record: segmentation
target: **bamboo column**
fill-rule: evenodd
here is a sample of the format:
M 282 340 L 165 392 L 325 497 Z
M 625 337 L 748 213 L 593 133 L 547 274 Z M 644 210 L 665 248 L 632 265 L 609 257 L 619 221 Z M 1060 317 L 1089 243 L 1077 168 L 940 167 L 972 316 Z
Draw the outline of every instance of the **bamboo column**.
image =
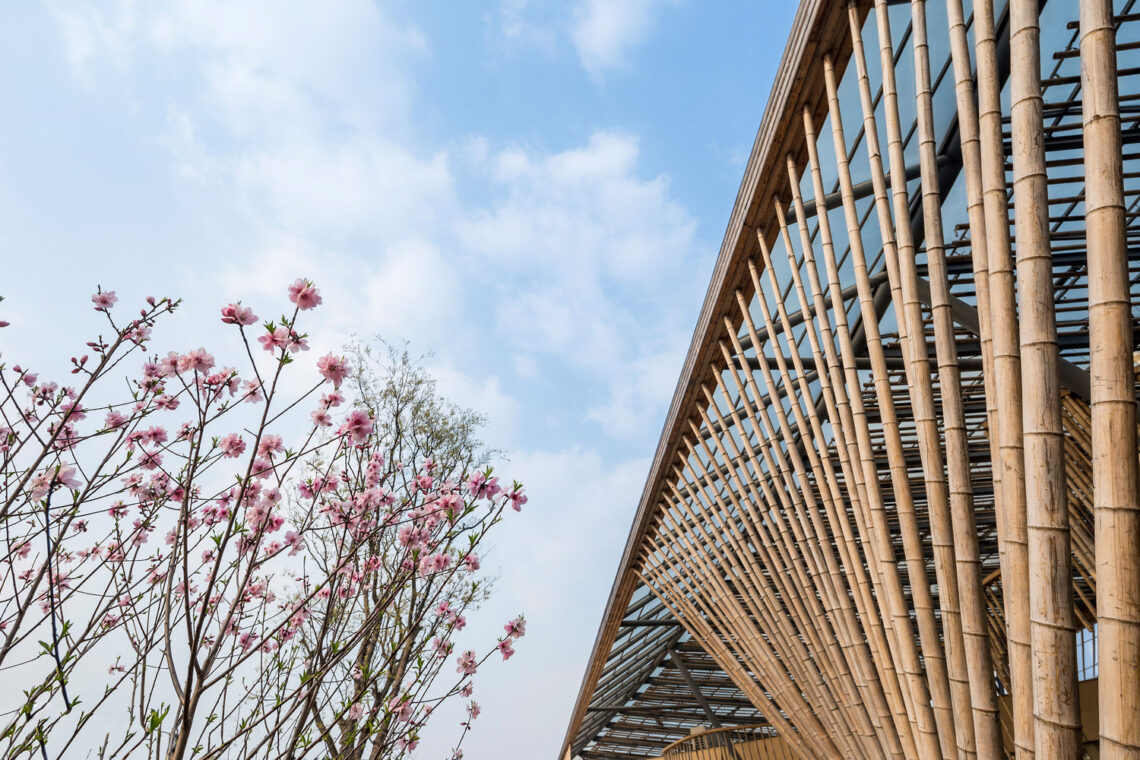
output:
M 784 455 L 779 448 L 771 445 L 777 435 L 775 429 L 757 433 L 761 445 L 775 459 L 798 520 L 791 523 L 798 542 L 808 550 L 818 571 L 820 582 L 820 597 L 827 610 L 820 610 L 824 622 L 831 628 L 831 617 L 839 607 L 841 593 L 836 590 L 838 571 L 828 543 L 824 545 L 826 537 L 820 534 L 817 508 L 807 482 L 801 459 L 795 449 L 785 415 L 777 397 L 778 391 L 767 370 L 762 348 L 744 304 L 741 308 L 757 349 L 757 357 L 766 373 L 769 405 L 767 410 L 761 405 L 762 397 L 753 384 L 755 402 L 757 406 L 755 415 L 749 412 L 749 418 L 753 425 L 758 418 L 766 427 L 771 424 L 768 415 L 774 409 L 779 421 L 780 433 L 788 444 L 790 458 L 800 485 L 793 478 Z M 825 651 L 838 670 L 841 682 L 850 680 L 850 669 L 841 653 L 833 653 L 830 646 Z M 861 736 L 870 724 L 865 705 L 861 702 L 852 705 L 853 719 L 862 727 Z M 735 335 L 731 324 L 726 316 L 726 326 L 735 342 Z M 742 355 L 739 345 L 734 342 L 739 360 Z M 750 372 L 745 369 L 746 377 L 753 383 Z M 742 297 L 738 290 L 738 304 Z M 815 602 L 814 595 L 808 602 Z
M 834 247 L 824 245 L 823 251 L 833 309 L 840 338 L 841 358 L 846 385 L 852 389 L 849 396 L 850 418 L 847 424 L 855 430 L 848 438 L 855 441 L 854 457 L 861 463 L 865 514 L 855 514 L 866 553 L 877 578 L 876 596 L 890 641 L 890 652 L 903 689 L 902 693 L 913 736 L 919 742 L 916 756 L 937 757 L 938 747 L 925 679 L 917 667 L 917 650 L 913 649 L 914 635 L 909 616 L 898 618 L 894 600 L 901 591 L 898 569 L 885 527 L 882 492 L 870 435 L 869 424 L 861 393 L 861 382 L 855 363 L 854 346 L 847 323 Z M 872 291 L 862 245 L 860 225 L 847 158 L 847 150 L 834 67 L 829 56 L 824 56 L 825 83 L 844 213 L 861 309 L 873 364 L 882 361 Z M 844 385 L 837 382 L 836 389 L 842 389 Z
M 771 542 L 771 536 L 755 533 L 763 524 L 753 507 L 744 499 L 738 499 L 728 487 L 725 492 L 732 504 L 731 511 L 717 492 L 713 494 L 729 536 L 735 537 L 738 557 L 729 560 L 737 569 L 742 585 L 754 589 L 756 596 L 766 601 L 777 597 L 763 574 L 765 569 L 779 587 L 779 593 L 799 624 L 804 641 L 800 642 L 799 633 L 784 631 L 786 617 L 777 610 L 771 610 L 772 626 L 785 634 L 783 648 L 786 661 L 796 664 L 808 661 L 807 644 L 817 652 L 819 666 L 828 669 L 826 682 L 819 680 L 818 695 L 826 688 L 833 691 L 837 684 L 842 692 L 833 698 L 829 694 L 823 695 L 829 704 L 838 704 L 837 700 L 844 700 L 848 713 L 844 716 L 850 721 L 850 713 L 855 712 L 855 727 L 865 743 L 872 732 L 862 707 L 854 693 L 854 682 L 836 645 L 848 646 L 852 636 L 849 631 L 833 629 L 832 622 L 826 613 L 822 616 L 823 625 L 819 631 L 807 621 L 820 620 L 821 616 L 808 614 L 802 596 L 794 585 L 786 583 L 787 574 L 774 562 L 767 548 Z M 735 456 L 731 460 L 718 435 L 713 440 L 739 493 L 744 494 L 743 484 L 736 471 Z M 690 421 L 690 426 L 711 463 L 715 461 L 715 455 L 694 423 Z M 739 532 L 732 518 L 733 514 L 747 517 L 742 522 L 750 534 L 753 549 L 748 548 L 745 538 Z M 685 486 L 691 504 L 700 511 L 701 505 L 695 494 Z M 706 412 L 701 411 L 708 432 L 714 427 Z M 691 442 L 685 441 L 692 460 L 697 458 Z M 709 520 L 710 514 L 699 514 L 700 520 Z M 754 553 L 761 559 L 763 566 L 756 564 Z M 706 477 L 711 480 L 715 475 L 706 469 Z M 698 477 L 689 466 L 690 475 L 695 481 Z M 756 578 L 760 579 L 760 586 L 756 587 Z
M 965 21 L 961 0 L 947 0 L 947 14 L 955 83 L 957 113 L 967 197 L 971 253 L 979 318 L 991 462 L 994 475 L 995 514 L 1001 519 L 997 429 L 998 424 L 997 393 L 995 385 L 987 242 L 981 168 L 979 125 Z M 963 641 L 969 665 L 968 673 L 977 751 L 980 760 L 998 760 L 1004 756 L 995 690 L 994 668 L 989 645 L 975 512 L 971 504 L 961 512 L 954 511 L 954 526 L 962 610 Z
M 814 619 L 804 608 L 796 589 L 785 584 L 781 590 L 784 599 L 800 603 L 792 605 L 806 641 L 814 647 L 822 662 L 817 663 L 809 658 L 807 650 L 797 635 L 789 633 L 785 638 L 784 653 L 792 671 L 799 672 L 801 682 L 813 684 L 817 703 L 826 704 L 832 714 L 838 713 L 847 732 L 841 737 L 860 736 L 865 743 L 870 733 L 868 720 L 859 721 L 861 707 L 850 688 L 851 679 L 836 645 L 842 636 L 828 626 L 822 635 L 806 622 Z M 718 560 L 735 568 L 742 583 L 756 591 L 754 596 L 767 603 L 775 598 L 744 539 L 735 525 L 734 515 L 743 515 L 747 512 L 750 520 L 743 520 L 754 546 L 764 549 L 763 539 L 754 532 L 759 522 L 756 514 L 733 495 L 731 489 L 726 487 L 726 494 L 733 505 L 731 509 L 714 489 L 712 495 L 718 509 L 728 537 L 736 547 L 735 557 L 730 551 Z M 714 511 L 711 502 L 704 505 L 684 480 L 684 471 L 677 469 L 676 474 L 685 491 L 686 502 L 673 486 L 681 510 L 697 509 L 701 514 L 693 517 L 696 527 L 713 520 Z M 710 468 L 716 464 L 716 456 L 691 420 L 690 425 L 710 463 L 705 468 L 704 478 L 707 483 L 724 482 Z M 685 466 L 694 484 L 701 480 L 689 462 L 701 460 L 691 442 L 685 440 L 689 455 Z M 784 616 L 774 613 L 768 627 L 782 631 L 787 624 Z M 762 580 L 763 589 L 756 587 L 752 578 L 759 576 Z M 706 543 L 717 553 L 712 538 L 706 534 Z M 829 670 L 827 680 L 823 680 L 821 667 Z M 840 686 L 841 694 L 833 695 L 835 685 Z M 753 614 L 763 616 L 763 612 L 753 608 Z M 845 701 L 847 710 L 838 707 Z M 823 622 L 831 622 L 824 613 Z M 797 670 L 810 664 L 806 671 Z
M 676 527 L 678 521 L 665 509 L 659 527 L 667 541 L 661 549 L 667 548 L 674 553 L 681 552 L 670 564 L 674 575 L 674 582 L 684 584 L 692 604 L 713 622 L 718 623 L 727 641 L 741 642 L 745 645 L 744 660 L 759 671 L 763 683 L 776 697 L 807 742 L 815 746 L 823 756 L 852 755 L 847 733 L 836 730 L 836 715 L 832 712 L 824 716 L 832 726 L 830 731 L 826 730 L 819 717 L 804 698 L 800 688 L 808 685 L 791 677 L 780 658 L 772 656 L 772 651 L 751 622 L 745 619 L 733 594 L 728 592 L 718 574 L 704 575 L 707 593 L 700 593 L 700 588 L 693 583 L 701 577 L 694 574 L 696 570 L 707 565 L 701 548 L 683 541 Z M 690 568 L 687 575 L 683 570 L 687 557 Z M 767 655 L 757 656 L 763 650 L 769 651 Z
M 711 505 L 702 503 L 678 470 L 678 479 L 684 490 L 684 494 L 670 483 L 677 509 L 699 535 L 686 535 L 680 522 L 674 521 L 667 515 L 662 518 L 673 523 L 675 541 L 682 545 L 691 562 L 713 586 L 709 601 L 727 612 L 726 624 L 732 627 L 738 646 L 744 647 L 751 660 L 774 664 L 780 662 L 786 672 L 768 676 L 767 681 L 790 678 L 799 683 L 804 696 L 825 709 L 826 727 L 845 752 L 858 752 L 853 741 L 856 731 L 832 694 L 831 688 L 817 662 L 809 656 L 806 646 L 790 627 L 788 617 L 770 609 L 775 596 L 770 593 L 749 593 L 742 588 L 739 601 L 722 576 L 726 573 L 743 580 L 748 577 L 731 552 L 718 544 L 706 527 L 712 520 Z M 764 644 L 754 620 L 765 625 L 768 640 Z M 738 535 L 734 529 L 727 534 L 719 533 L 721 540 L 737 541 Z M 687 443 L 691 459 L 697 458 L 691 444 Z M 717 494 L 716 499 L 724 515 L 724 506 Z M 736 556 L 747 556 L 738 549 Z M 689 471 L 695 482 L 697 474 Z
M 1034 756 L 1033 688 L 1029 624 L 1028 555 L 1026 516 L 1025 469 L 1022 430 L 1022 377 L 1008 211 L 1002 126 L 1001 86 L 997 63 L 993 0 L 976 0 L 974 7 L 983 197 L 992 319 L 995 383 L 997 392 L 1000 486 L 998 522 L 1002 549 L 1002 581 L 1008 649 L 1014 746 L 1017 760 L 1029 760 Z
M 1099 648 L 1099 751 L 1104 760 L 1140 759 L 1140 511 L 1138 496 L 1136 405 L 1133 376 L 1132 307 L 1129 290 L 1128 252 L 1125 241 L 1122 150 L 1115 48 L 1116 39 L 1111 0 L 1082 0 L 1080 12 L 1084 150 L 1092 388 L 1093 483 Z
M 1076 687 L 1076 658 L 1073 625 L 1071 555 L 1064 469 L 1064 435 L 1061 422 L 1057 340 L 1049 225 L 1049 206 L 1042 111 L 1038 0 L 1011 0 L 1011 95 L 1012 149 L 1023 377 L 1029 381 L 1022 390 L 1028 539 L 1030 617 L 1035 728 L 1034 733 L 1035 754 L 1041 760 L 1075 760 L 1080 749 L 1080 718 Z

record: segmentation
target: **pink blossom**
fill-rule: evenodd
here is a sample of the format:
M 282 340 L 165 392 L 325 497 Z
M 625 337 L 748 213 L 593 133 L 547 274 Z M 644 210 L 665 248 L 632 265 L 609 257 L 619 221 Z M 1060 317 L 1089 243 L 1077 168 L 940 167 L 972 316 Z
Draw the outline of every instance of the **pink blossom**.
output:
M 350 720 L 359 720 L 363 714 L 364 709 L 362 704 L 359 702 L 354 702 L 348 709 L 346 712 L 346 718 Z
M 469 682 L 461 689 L 460 694 L 464 697 L 470 697 L 473 692 L 473 684 Z
M 480 562 L 477 556 L 473 554 L 468 554 L 462 559 L 466 570 L 469 572 L 474 572 L 480 570 Z
M 322 299 L 317 288 L 310 282 L 304 279 L 298 279 L 288 287 L 289 299 L 292 303 L 297 305 L 300 310 L 306 310 L 314 308 L 322 303 Z
M 109 430 L 121 427 L 126 421 L 126 417 L 119 412 L 114 410 L 107 412 L 104 423 L 105 428 Z
M 184 355 L 180 361 L 180 366 L 185 366 L 187 370 L 203 373 L 207 372 L 215 365 L 215 359 L 203 348 L 199 348 L 191 351 Z
M 411 718 L 411 706 L 410 699 L 406 697 L 395 696 L 390 699 L 387 705 L 388 709 L 398 721 L 405 722 L 409 722 Z
M 162 455 L 157 451 L 150 451 L 142 450 L 140 456 L 140 466 L 148 470 L 154 470 L 161 466 L 162 460 Z
M 272 459 L 276 453 L 283 452 L 284 448 L 283 442 L 281 437 L 276 435 L 266 434 L 261 439 L 258 444 L 257 453 L 258 457 Z
M 354 443 L 361 444 L 365 442 L 372 431 L 373 427 L 373 421 L 369 415 L 362 410 L 352 410 L 346 419 L 344 426 L 344 432 L 348 434 L 352 438 Z
M 473 498 L 493 498 L 501 492 L 501 488 L 496 477 L 488 478 L 486 474 L 482 472 L 477 472 L 467 481 L 467 487 L 470 494 Z
M 253 478 L 262 479 L 270 477 L 274 471 L 274 467 L 271 461 L 263 458 L 255 459 L 251 473 Z
M 261 392 L 261 384 L 260 380 L 254 379 L 243 382 L 243 395 L 245 400 L 249 403 L 258 403 L 263 400 L 263 396 Z
M 508 498 L 510 499 L 512 508 L 516 511 L 521 511 L 522 506 L 526 504 L 529 498 L 522 492 L 521 488 L 517 488 L 510 493 Z
M 481 714 L 481 709 L 477 702 L 471 701 L 467 707 L 467 713 L 471 721 L 475 719 Z
M 52 476 L 47 472 L 36 474 L 28 483 L 28 487 L 30 499 L 34 501 L 40 501 L 46 496 L 50 489 L 52 481 Z
M 57 482 L 71 490 L 76 490 L 80 488 L 81 483 L 76 476 L 76 467 L 69 465 L 63 465 L 58 470 L 55 477 Z
M 304 541 L 298 534 L 292 531 L 287 531 L 284 538 L 285 544 L 291 548 L 290 555 L 291 556 L 295 555 L 304 549 Z
M 228 458 L 236 458 L 242 454 L 246 449 L 246 444 L 242 437 L 235 433 L 231 433 L 222 437 L 219 442 L 219 448 L 224 456 Z
M 107 311 L 118 301 L 115 291 L 102 291 L 92 295 L 91 299 L 95 306 L 95 310 L 100 311 Z
M 504 661 L 509 659 L 515 652 L 512 645 L 512 639 L 509 638 L 498 641 L 497 648 L 502 655 Z
M 320 374 L 335 387 L 339 387 L 350 372 L 350 368 L 343 357 L 337 357 L 330 353 L 319 359 L 317 364 Z
M 258 318 L 249 307 L 244 307 L 237 303 L 231 303 L 221 309 L 222 321 L 228 324 L 236 324 L 246 326 L 255 324 Z
M 290 341 L 290 332 L 288 328 L 281 326 L 270 330 L 258 337 L 258 341 L 266 351 L 273 352 L 278 350 L 288 348 Z
M 311 419 L 314 425 L 320 427 L 328 427 L 332 425 L 332 418 L 326 409 L 317 409 L 311 412 Z
M 433 646 L 439 659 L 445 659 L 453 651 L 454 645 L 453 643 L 441 637 L 437 636 L 433 638 Z
M 457 672 L 466 675 L 471 675 L 475 674 L 477 665 L 474 651 L 468 649 L 460 655 L 457 660 L 458 665 Z
M 525 619 L 522 615 L 508 622 L 504 627 L 505 630 L 509 637 L 520 638 L 525 635 L 526 629 L 526 624 Z

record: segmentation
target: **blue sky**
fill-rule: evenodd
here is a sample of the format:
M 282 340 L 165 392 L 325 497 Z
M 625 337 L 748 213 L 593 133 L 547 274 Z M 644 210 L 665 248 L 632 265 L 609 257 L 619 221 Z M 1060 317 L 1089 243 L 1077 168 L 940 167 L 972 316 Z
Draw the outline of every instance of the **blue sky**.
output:
M 194 323 L 235 297 L 273 310 L 294 277 L 308 276 L 321 287 L 326 301 L 312 325 L 318 350 L 371 334 L 412 341 L 451 398 L 489 414 L 488 442 L 508 454 L 502 472 L 528 483 L 528 510 L 505 526 L 487 566 L 501 575 L 497 597 L 470 627 L 473 642 L 522 609 L 530 622 L 517 656 L 476 683 L 484 713 L 467 745 L 467 758 L 555 756 L 793 15 L 794 2 L 663 0 L 488 0 L 481 2 L 214 0 L 120 3 L 9 3 L 0 8 L 0 261 L 0 318 L 14 323 L 0 337 L 4 358 L 45 369 L 96 322 L 87 297 L 99 283 L 128 302 L 152 293 L 184 296 L 188 305 L 167 335 L 171 348 L 213 340 Z M 458 717 L 442 714 L 419 756 L 443 757 Z

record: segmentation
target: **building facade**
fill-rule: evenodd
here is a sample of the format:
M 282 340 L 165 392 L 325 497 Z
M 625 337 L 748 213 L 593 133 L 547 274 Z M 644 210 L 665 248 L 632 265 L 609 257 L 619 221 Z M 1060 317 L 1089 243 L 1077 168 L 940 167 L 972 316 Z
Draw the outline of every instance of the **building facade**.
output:
M 563 759 L 728 758 L 1140 758 L 1140 512 L 1138 488 L 1136 324 L 1140 310 L 1140 6 L 1132 0 L 802 0 L 771 94 L 559 757 Z

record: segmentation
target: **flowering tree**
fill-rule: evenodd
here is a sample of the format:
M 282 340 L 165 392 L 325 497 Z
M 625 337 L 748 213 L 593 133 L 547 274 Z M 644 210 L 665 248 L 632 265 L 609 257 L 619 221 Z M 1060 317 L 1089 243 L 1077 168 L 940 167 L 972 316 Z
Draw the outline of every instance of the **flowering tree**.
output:
M 520 509 L 526 499 L 517 483 L 506 489 L 476 457 L 440 473 L 428 450 L 392 444 L 407 436 L 378 428 L 384 408 L 360 378 L 347 399 L 341 387 L 352 374 L 347 359 L 331 354 L 318 359 L 313 383 L 290 396 L 282 379 L 309 340 L 299 327 L 301 313 L 321 305 L 319 290 L 301 279 L 288 288 L 292 313 L 264 324 L 241 303 L 223 307 L 220 318 L 235 330 L 244 372 L 222 366 L 204 349 L 148 355 L 152 327 L 180 306 L 176 300 L 150 298 L 137 316 L 125 321 L 115 316 L 116 294 L 100 290 L 91 299 L 109 324 L 109 336 L 88 342 L 89 354 L 70 360 L 76 385 L 62 388 L 19 366 L 0 364 L 0 518 L 7 558 L 0 571 L 0 670 L 21 688 L 0 695 L 0 748 L 6 757 L 56 757 L 74 748 L 101 757 L 283 757 L 393 758 L 413 748 L 433 708 L 447 698 L 472 695 L 471 675 L 492 654 L 508 658 L 526 626 L 521 617 L 509 622 L 500 641 L 451 657 L 465 610 L 486 592 L 477 573 L 480 545 L 508 508 Z M 128 392 L 113 393 L 125 369 Z

